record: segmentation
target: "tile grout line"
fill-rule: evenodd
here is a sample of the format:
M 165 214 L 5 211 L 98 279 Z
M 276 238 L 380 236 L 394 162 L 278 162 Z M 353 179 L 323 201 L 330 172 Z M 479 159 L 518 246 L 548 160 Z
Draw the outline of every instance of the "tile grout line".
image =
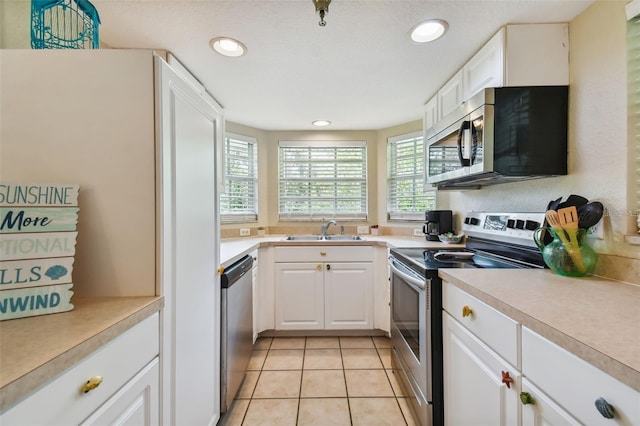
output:
M 343 356 L 342 347 L 342 343 L 339 337 L 338 338 L 338 345 L 340 353 L 340 357 L 341 361 L 343 376 L 345 387 L 345 391 L 349 415 L 350 425 L 353 426 L 353 417 L 352 413 L 350 400 L 349 396 L 349 392 L 347 384 L 346 374 Z

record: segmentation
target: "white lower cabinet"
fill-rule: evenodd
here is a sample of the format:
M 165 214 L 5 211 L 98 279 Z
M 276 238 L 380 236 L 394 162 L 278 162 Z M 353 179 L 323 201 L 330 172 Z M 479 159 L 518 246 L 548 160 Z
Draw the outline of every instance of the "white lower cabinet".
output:
M 532 417 L 547 420 L 546 414 L 561 415 L 560 419 L 569 419 L 558 424 L 617 425 L 640 425 L 640 392 L 636 391 L 590 364 L 527 328 L 522 326 L 522 370 L 528 381 L 539 389 L 536 396 L 532 394 L 533 405 L 524 411 L 525 424 L 542 424 L 529 422 Z M 555 405 L 550 407 L 545 400 L 554 401 Z
M 446 425 L 521 425 L 525 426 L 560 425 L 640 425 L 640 393 L 597 368 L 448 282 L 443 282 L 443 312 L 445 419 Z M 506 372 L 511 380 L 508 387 L 504 381 Z
M 351 248 L 342 246 L 315 247 L 276 247 L 275 260 L 275 329 L 281 330 L 356 329 L 374 329 L 374 300 L 373 253 L 370 247 Z M 347 262 L 343 259 L 369 260 L 367 261 Z
M 284 330 L 305 329 L 311 330 L 324 328 L 324 275 L 321 263 L 276 263 L 275 268 L 275 303 L 276 329 Z
M 155 425 L 159 423 L 159 368 L 158 364 L 159 348 L 159 314 L 156 313 L 133 327 L 120 336 L 105 345 L 43 387 L 37 390 L 16 405 L 0 415 L 0 425 L 37 425 L 54 424 L 58 425 L 89 424 Z M 84 393 L 82 389 L 86 382 L 100 375 L 102 381 L 98 386 Z
M 523 401 L 522 418 L 522 422 L 523 426 L 541 426 L 552 425 L 556 426 L 567 425 L 579 425 L 580 423 L 554 401 L 543 392 L 536 387 L 525 377 L 522 382 L 522 392 L 526 393 L 528 397 Z
M 521 374 L 446 312 L 443 318 L 444 336 L 443 334 L 445 424 L 450 425 L 519 425 L 519 398 Z M 512 380 L 507 388 L 505 381 L 507 375 Z
M 373 329 L 373 267 L 372 263 L 345 262 L 326 264 L 324 274 L 324 314 L 325 329 Z
M 159 406 L 159 358 L 156 358 L 86 420 L 81 425 L 111 425 L 150 426 L 158 424 Z

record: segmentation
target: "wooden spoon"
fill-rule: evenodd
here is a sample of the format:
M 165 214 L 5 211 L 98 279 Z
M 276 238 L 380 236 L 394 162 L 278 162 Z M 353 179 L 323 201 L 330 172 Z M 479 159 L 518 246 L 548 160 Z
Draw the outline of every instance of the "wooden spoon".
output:
M 570 206 L 560 209 L 557 211 L 561 226 L 564 228 L 568 235 L 572 246 L 577 249 L 579 248 L 579 242 L 577 237 L 577 233 L 579 226 L 579 219 L 576 207 L 574 206 Z
M 569 252 L 576 266 L 582 271 L 585 269 L 582 257 L 582 254 L 579 249 L 580 247 L 580 243 L 577 235 L 579 227 L 578 221 L 579 222 L 577 210 L 575 206 L 570 206 L 557 211 L 561 225 L 568 235 L 572 249 Z

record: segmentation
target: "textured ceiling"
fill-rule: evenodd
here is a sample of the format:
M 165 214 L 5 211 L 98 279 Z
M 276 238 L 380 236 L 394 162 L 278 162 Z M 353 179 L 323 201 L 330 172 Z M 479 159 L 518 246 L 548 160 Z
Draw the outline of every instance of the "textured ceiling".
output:
M 458 69 L 505 23 L 569 22 L 594 0 L 489 0 L 485 1 L 333 0 L 324 27 L 319 27 L 312 0 L 92 0 L 101 17 L 100 37 L 102 42 L 121 48 L 159 48 L 171 51 L 224 107 L 227 120 L 267 130 L 312 130 L 311 121 L 318 119 L 331 120 L 331 130 L 361 130 L 378 129 L 420 119 L 423 105 L 448 78 Z M 430 44 L 418 45 L 409 40 L 409 30 L 421 20 L 436 18 L 447 20 L 450 28 L 443 38 Z M 218 36 L 229 36 L 242 41 L 248 48 L 248 54 L 239 58 L 222 57 L 209 48 L 209 40 Z

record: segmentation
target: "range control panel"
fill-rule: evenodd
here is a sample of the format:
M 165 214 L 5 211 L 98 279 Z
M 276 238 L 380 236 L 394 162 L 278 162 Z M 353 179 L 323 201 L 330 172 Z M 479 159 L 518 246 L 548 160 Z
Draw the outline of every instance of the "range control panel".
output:
M 533 240 L 533 232 L 538 228 L 544 226 L 545 213 L 504 213 L 476 212 L 472 211 L 467 213 L 463 222 L 463 230 L 466 235 L 493 240 L 504 241 L 522 245 L 536 246 Z

